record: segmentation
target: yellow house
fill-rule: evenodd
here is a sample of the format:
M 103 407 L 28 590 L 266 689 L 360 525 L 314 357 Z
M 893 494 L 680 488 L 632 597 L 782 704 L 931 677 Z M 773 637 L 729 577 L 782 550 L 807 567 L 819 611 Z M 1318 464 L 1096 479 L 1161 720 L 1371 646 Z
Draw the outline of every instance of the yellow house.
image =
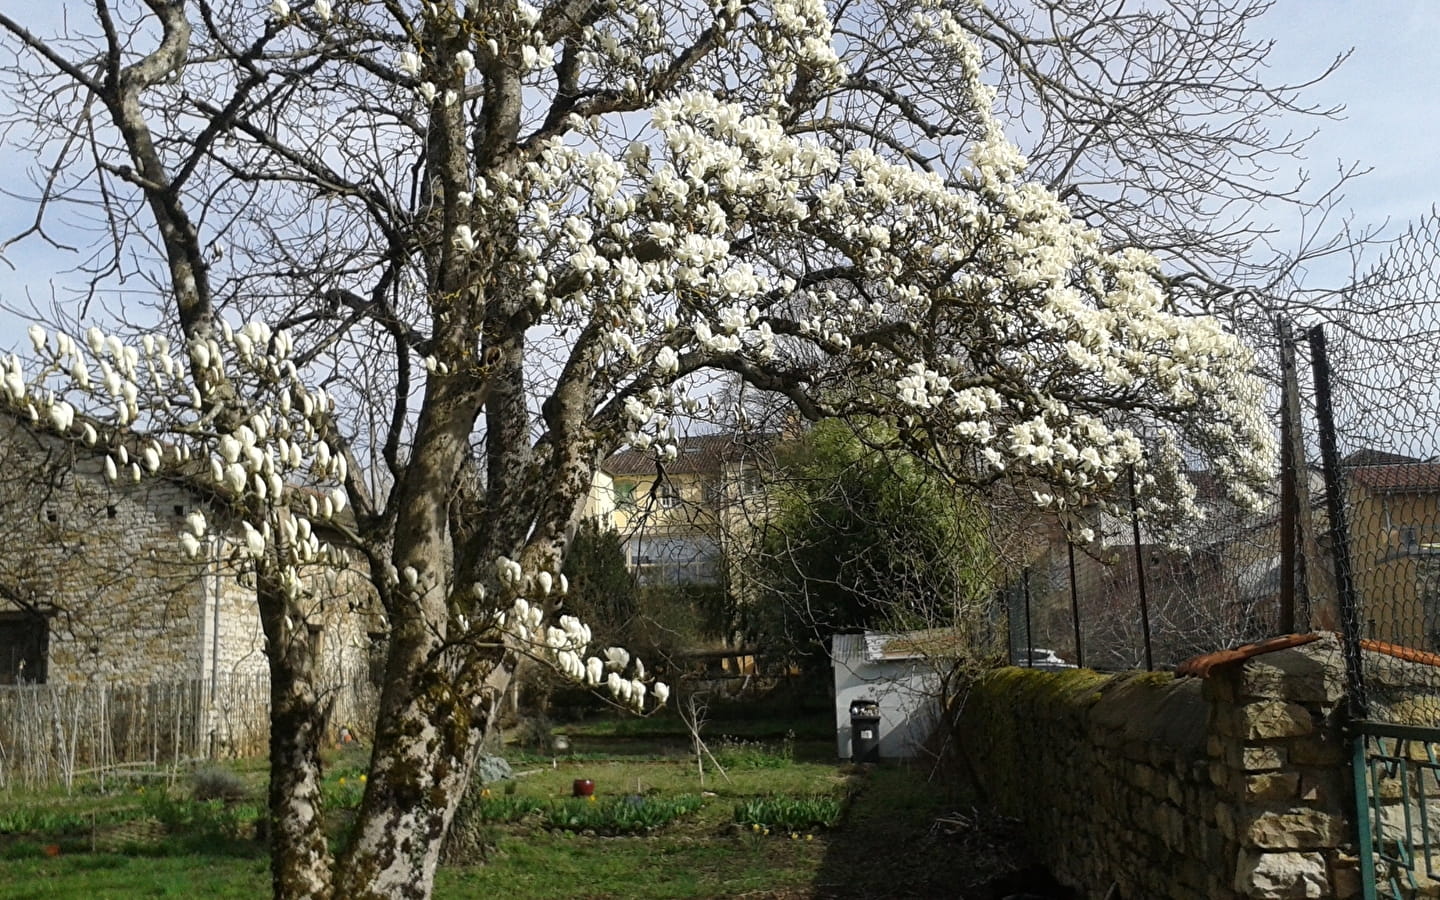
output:
M 713 433 L 680 438 L 676 459 L 659 463 L 652 452 L 629 449 L 614 454 L 603 463 L 592 488 L 586 512 L 611 526 L 625 538 L 627 562 L 642 583 L 714 583 L 723 580 L 726 549 L 746 532 L 747 517 L 755 512 L 742 501 L 753 496 L 759 483 L 755 478 L 774 436 Z
M 1361 633 L 1385 641 L 1427 650 L 1440 649 L 1440 463 L 1366 450 L 1346 458 L 1351 562 L 1357 591 Z

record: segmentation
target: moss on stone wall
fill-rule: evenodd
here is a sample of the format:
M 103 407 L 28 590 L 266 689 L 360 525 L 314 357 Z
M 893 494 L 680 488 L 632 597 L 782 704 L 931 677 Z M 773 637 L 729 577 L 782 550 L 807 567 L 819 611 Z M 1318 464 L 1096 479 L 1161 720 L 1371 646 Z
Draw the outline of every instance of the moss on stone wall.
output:
M 1086 670 L 998 669 L 972 684 L 957 722 L 957 742 L 980 791 L 995 812 L 1021 820 L 1036 857 L 1084 897 L 1103 898 L 1113 888 L 1124 898 L 1165 897 L 1174 900 L 1210 900 L 1217 897 L 1343 897 L 1332 882 L 1344 864 L 1338 849 L 1344 814 L 1336 760 L 1309 751 L 1338 740 L 1338 652 L 1332 640 L 1263 657 L 1214 674 L 1208 682 L 1164 672 L 1102 675 Z M 1281 820 L 1313 823 L 1304 834 L 1265 826 Z

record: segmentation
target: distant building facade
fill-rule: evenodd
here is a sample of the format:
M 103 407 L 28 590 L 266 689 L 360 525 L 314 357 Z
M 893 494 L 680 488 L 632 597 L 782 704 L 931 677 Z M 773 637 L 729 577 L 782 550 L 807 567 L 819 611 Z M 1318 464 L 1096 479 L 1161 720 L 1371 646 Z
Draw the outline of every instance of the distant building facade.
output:
M 658 463 L 653 452 L 628 449 L 606 458 L 595 480 L 586 512 L 614 529 L 624 538 L 627 563 L 642 584 L 710 584 L 724 580 L 727 550 L 747 534 L 753 517 L 759 514 L 759 476 L 767 464 L 774 436 L 713 433 L 680 438 L 676 459 Z

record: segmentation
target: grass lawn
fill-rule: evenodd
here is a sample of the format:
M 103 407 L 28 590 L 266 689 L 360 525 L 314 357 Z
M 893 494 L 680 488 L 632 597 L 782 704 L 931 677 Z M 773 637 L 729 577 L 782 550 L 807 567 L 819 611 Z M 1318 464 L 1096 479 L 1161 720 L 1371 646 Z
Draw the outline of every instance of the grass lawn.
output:
M 741 896 L 781 898 L 962 897 L 1009 860 L 930 833 L 936 816 L 967 807 L 967 799 L 927 783 L 919 771 L 892 765 L 868 771 L 838 768 L 824 759 L 828 744 L 729 741 L 711 747 L 727 769 L 728 781 L 709 766 L 702 786 L 693 759 L 632 753 L 601 759 L 587 751 L 559 761 L 520 756 L 513 761 L 518 775 L 509 789 L 496 786 L 477 809 L 520 809 L 514 820 L 489 812 L 475 814 L 481 850 L 458 852 L 458 863 L 441 867 L 436 886 L 437 898 L 711 898 Z M 0 898 L 255 897 L 268 894 L 269 874 L 262 848 L 248 836 L 255 805 L 200 804 L 150 787 L 141 798 L 98 795 L 72 797 L 0 795 Z M 673 822 L 626 835 L 569 823 L 563 802 L 577 777 L 595 781 L 597 802 L 587 812 L 692 798 Z M 334 759 L 327 773 L 327 798 L 337 807 L 359 799 L 356 760 Z M 780 825 L 787 815 L 800 822 L 814 808 L 832 809 L 840 817 L 833 827 Z M 737 822 L 737 809 L 758 821 Z

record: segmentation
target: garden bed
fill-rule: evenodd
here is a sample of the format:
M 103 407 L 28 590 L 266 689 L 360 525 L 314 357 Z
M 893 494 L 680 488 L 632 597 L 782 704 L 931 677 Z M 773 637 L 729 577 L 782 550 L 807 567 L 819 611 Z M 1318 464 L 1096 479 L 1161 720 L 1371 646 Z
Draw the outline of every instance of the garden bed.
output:
M 610 758 L 513 756 L 511 762 L 525 776 L 475 788 L 457 822 L 435 889 L 440 900 L 498 895 L 517 898 L 668 898 L 749 895 L 771 898 L 933 896 L 942 873 L 946 896 L 964 896 L 964 884 L 992 875 L 979 866 L 970 878 L 955 872 L 954 847 L 931 837 L 931 824 L 954 803 L 917 771 L 888 766 L 869 770 L 820 761 L 831 745 L 786 739 L 716 741 L 710 747 L 726 773 L 723 777 L 707 758 L 703 778 L 694 758 L 636 752 Z M 0 899 L 90 896 L 188 895 L 196 886 L 194 869 L 207 871 L 203 894 L 218 897 L 261 897 L 268 892 L 267 863 L 255 827 L 265 789 L 253 762 L 243 767 L 244 798 L 196 800 L 180 789 L 154 785 L 120 794 L 0 795 L 0 879 Z M 338 848 L 364 786 L 362 749 L 329 757 L 324 790 Z M 594 800 L 570 797 L 577 778 L 595 782 Z M 221 790 L 227 780 L 218 774 L 210 779 Z

